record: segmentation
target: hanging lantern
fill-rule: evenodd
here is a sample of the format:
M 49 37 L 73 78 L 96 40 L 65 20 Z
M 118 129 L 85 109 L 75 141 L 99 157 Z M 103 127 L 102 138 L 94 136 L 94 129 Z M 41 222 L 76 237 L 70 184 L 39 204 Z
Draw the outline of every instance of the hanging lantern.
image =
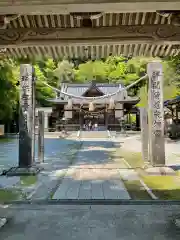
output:
M 109 105 L 109 109 L 114 109 L 115 107 L 115 103 L 113 98 L 110 98 Z
M 72 109 L 73 105 L 72 99 L 70 99 L 68 100 L 67 109 Z
M 89 112 L 93 112 L 95 109 L 94 104 L 95 103 L 91 102 L 89 104 Z

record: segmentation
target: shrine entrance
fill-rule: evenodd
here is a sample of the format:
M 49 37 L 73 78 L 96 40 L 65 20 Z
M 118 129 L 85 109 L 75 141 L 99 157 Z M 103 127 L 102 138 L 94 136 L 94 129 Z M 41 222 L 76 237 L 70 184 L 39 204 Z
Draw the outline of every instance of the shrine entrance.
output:
M 104 110 L 101 112 L 95 112 L 89 113 L 85 113 L 83 117 L 84 117 L 84 122 L 83 122 L 85 126 L 89 126 L 88 125 L 91 121 L 92 126 L 96 124 L 98 125 L 98 129 L 100 130 L 101 129 L 105 129 L 105 121 L 106 115 Z
M 70 58 L 77 60 L 79 56 L 84 59 L 103 59 L 109 56 L 124 55 L 129 57 L 136 56 L 149 56 L 153 57 L 158 56 L 165 57 L 179 54 L 180 35 L 179 20 L 180 1 L 173 2 L 151 1 L 130 1 L 111 3 L 104 3 L 100 1 L 86 6 L 90 7 L 85 9 L 84 1 L 80 1 L 67 4 L 65 1 L 61 0 L 61 4 L 43 4 L 39 1 L 33 1 L 30 5 L 21 1 L 17 4 L 12 4 L 6 3 L 0 4 L 1 19 L 0 40 L 1 53 L 5 56 L 25 57 L 30 58 L 35 56 L 40 57 L 47 55 L 51 56 L 55 59 Z M 161 63 L 154 62 L 149 64 L 147 71 L 149 82 L 149 105 L 150 113 L 148 135 L 150 143 L 150 160 L 153 165 L 165 165 L 163 110 L 162 82 L 163 80 Z M 34 71 L 31 65 L 21 65 L 20 96 L 20 153 L 19 166 L 27 167 L 32 165 L 32 149 L 33 127 L 32 118 L 34 100 L 32 98 L 32 87 L 34 79 Z M 92 93 L 97 95 L 95 100 L 97 105 L 99 100 L 108 99 L 108 106 L 111 98 L 116 103 L 117 111 L 106 112 L 106 117 L 103 115 L 97 118 L 100 123 L 106 121 L 105 125 L 109 124 L 110 118 L 113 122 L 115 114 L 119 118 L 123 119 L 122 112 L 122 105 L 123 101 L 128 100 L 129 96 L 115 94 L 116 90 L 112 88 L 102 94 L 101 87 L 97 88 L 92 84 L 92 88 L 87 90 L 84 96 L 82 91 L 79 95 L 72 87 L 70 92 L 59 90 L 65 97 L 58 100 L 60 104 L 68 105 L 69 99 L 73 101 L 70 109 L 64 109 L 71 115 L 70 119 L 72 119 L 72 104 L 80 106 L 83 98 L 86 104 L 93 100 Z M 92 114 L 87 118 L 95 120 L 97 116 Z M 85 120 L 81 115 L 81 125 Z M 135 99 L 133 103 L 137 104 L 139 100 Z M 122 94 L 126 88 L 119 90 Z M 171 3 L 175 7 L 174 11 L 171 7 Z M 145 129 L 147 121 L 143 121 Z M 163 10 L 164 7 L 172 11 Z M 111 96 L 116 95 L 116 100 Z M 115 106 L 111 106 L 111 110 L 115 108 Z M 132 11 L 138 9 L 136 13 Z

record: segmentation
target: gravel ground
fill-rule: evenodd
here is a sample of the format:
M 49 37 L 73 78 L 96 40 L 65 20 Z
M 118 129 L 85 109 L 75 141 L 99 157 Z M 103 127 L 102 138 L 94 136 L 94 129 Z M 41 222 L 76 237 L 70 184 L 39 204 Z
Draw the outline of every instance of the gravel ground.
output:
M 141 239 L 152 240 L 176 240 L 180 239 L 180 230 L 174 225 L 173 221 L 179 211 L 179 206 L 154 206 L 150 205 L 146 206 L 134 206 L 132 205 L 126 206 L 53 206 L 35 207 L 31 206 L 31 210 L 27 211 L 28 205 L 23 206 L 22 204 L 21 210 L 17 210 L 15 217 L 10 220 L 1 230 L 1 240 L 35 240 L 41 238 L 44 240 L 55 240 L 64 239 L 69 240 L 73 239 L 84 240 L 107 240 L 111 239 L 116 240 L 122 239 L 123 240 L 137 240 Z

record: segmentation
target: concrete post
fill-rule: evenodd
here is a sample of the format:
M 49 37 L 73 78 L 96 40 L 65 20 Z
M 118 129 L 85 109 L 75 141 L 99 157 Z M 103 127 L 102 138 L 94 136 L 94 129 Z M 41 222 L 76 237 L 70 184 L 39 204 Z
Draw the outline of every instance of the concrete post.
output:
M 148 114 L 149 114 L 148 118 L 149 128 L 149 151 L 151 164 L 154 166 L 161 166 L 165 165 L 165 152 L 164 131 L 164 119 L 163 98 L 163 73 L 162 64 L 159 62 L 156 61 L 148 63 L 147 71 L 149 79 L 148 101 L 149 109 Z
M 140 108 L 140 120 L 141 130 L 141 134 L 142 150 L 142 158 L 144 162 L 148 162 L 148 144 L 149 146 L 148 141 L 148 118 L 147 109 L 145 108 Z
M 39 162 L 44 162 L 44 112 L 42 111 L 38 111 L 38 122 L 39 120 L 38 129 L 38 158 Z
M 31 65 L 29 64 L 22 64 L 20 67 L 20 78 L 21 76 L 20 83 L 20 100 L 19 121 L 19 167 L 25 168 L 31 166 L 32 164 L 32 72 L 33 70 Z

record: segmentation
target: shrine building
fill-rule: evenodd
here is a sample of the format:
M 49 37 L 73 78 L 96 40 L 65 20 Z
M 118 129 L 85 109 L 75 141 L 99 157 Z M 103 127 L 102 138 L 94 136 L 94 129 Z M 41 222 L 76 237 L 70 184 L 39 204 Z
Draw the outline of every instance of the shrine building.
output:
M 61 91 L 68 94 L 76 96 L 77 98 L 70 97 L 61 93 L 53 99 L 48 99 L 48 101 L 52 103 L 53 107 L 52 108 L 52 127 L 57 130 L 61 130 L 65 121 L 68 130 L 76 130 L 81 129 L 90 122 L 93 124 L 97 123 L 100 128 L 104 129 L 119 130 L 120 128 L 120 121 L 125 117 L 131 112 L 136 114 L 136 121 L 137 129 L 139 126 L 139 111 L 135 106 L 139 101 L 139 97 L 132 97 L 128 96 L 127 91 L 125 90 L 115 95 L 110 98 L 103 98 L 104 95 L 111 94 L 116 92 L 120 89 L 124 88 L 123 84 L 115 83 L 117 84 L 107 83 L 97 83 L 93 81 L 90 83 L 81 84 L 63 83 L 61 86 Z M 96 99 L 92 100 L 92 97 L 98 97 L 102 95 L 102 99 Z M 85 97 L 85 99 L 78 99 L 77 97 Z M 90 96 L 90 100 L 88 99 Z

